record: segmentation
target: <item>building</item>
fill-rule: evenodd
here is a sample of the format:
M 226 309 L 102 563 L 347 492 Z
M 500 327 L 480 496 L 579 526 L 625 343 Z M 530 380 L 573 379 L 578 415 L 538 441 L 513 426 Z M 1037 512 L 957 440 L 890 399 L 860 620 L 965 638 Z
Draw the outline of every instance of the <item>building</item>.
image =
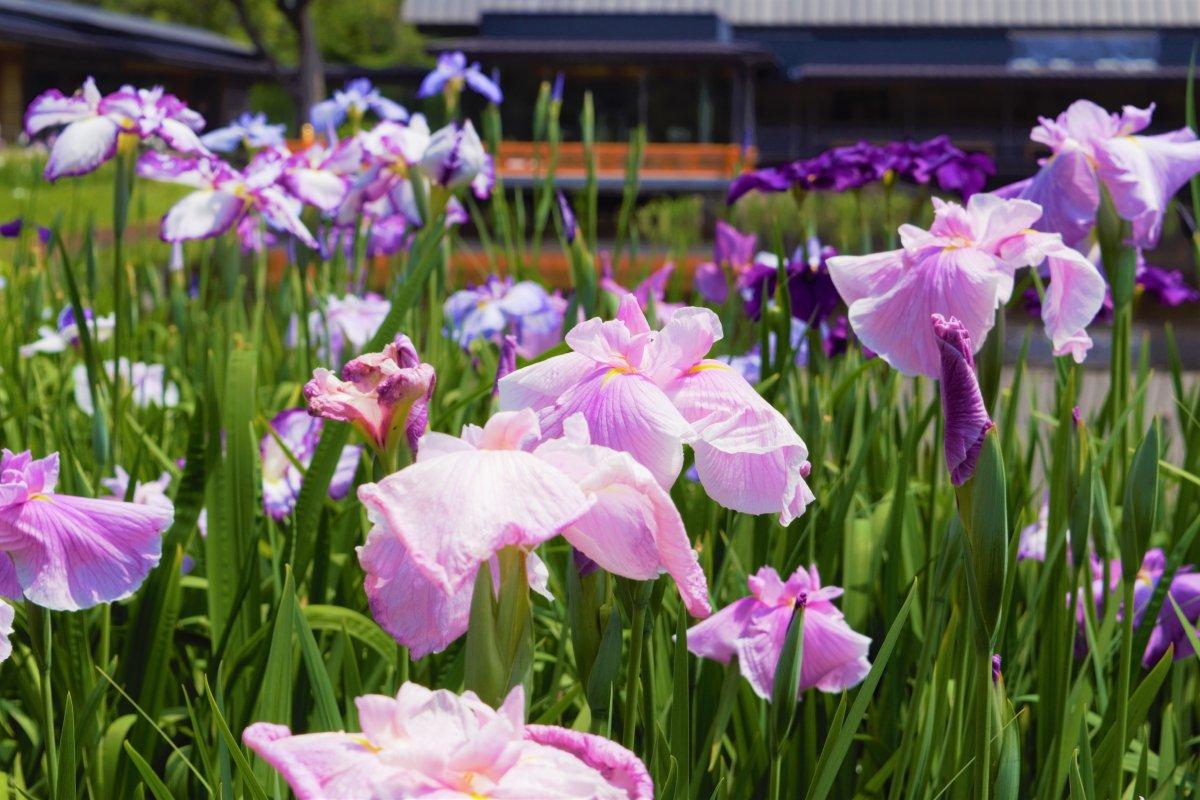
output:
M 1088 97 L 1108 107 L 1156 102 L 1161 126 L 1183 125 L 1185 84 L 1192 47 L 1200 38 L 1200 3 L 1195 0 L 674 0 L 406 0 L 403 16 L 431 38 L 431 51 L 457 49 L 503 72 L 506 92 L 504 122 L 507 137 L 528 138 L 537 82 L 565 73 L 570 108 L 585 88 L 595 95 L 598 140 L 623 141 L 636 124 L 645 124 L 650 141 L 754 143 L 764 164 L 810 155 L 837 144 L 949 133 L 962 147 L 988 151 L 997 160 L 1002 178 L 1026 174 L 1034 149 L 1027 136 L 1038 115 L 1056 114 L 1077 97 Z
M 68 92 L 90 75 L 95 77 L 102 91 L 111 91 L 123 84 L 164 85 L 211 120 L 224 120 L 245 109 L 251 83 L 269 77 L 267 67 L 255 54 L 253 47 L 204 30 L 53 0 L 0 0 L 0 136 L 11 142 L 20 134 L 22 116 L 29 101 L 40 92 L 53 87 Z

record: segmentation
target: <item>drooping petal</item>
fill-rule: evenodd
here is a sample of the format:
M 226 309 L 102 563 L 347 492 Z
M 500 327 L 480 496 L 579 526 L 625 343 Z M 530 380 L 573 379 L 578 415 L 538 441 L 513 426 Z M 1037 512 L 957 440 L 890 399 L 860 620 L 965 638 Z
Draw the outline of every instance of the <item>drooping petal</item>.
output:
M 1076 250 L 1065 245 L 1057 235 L 1040 234 L 1028 237 L 1040 240 L 1033 246 L 1028 262 L 1033 265 L 1043 260 L 1048 268 L 1050 280 L 1046 288 L 1041 310 L 1047 337 L 1051 339 L 1055 356 L 1070 354 L 1077 363 L 1082 363 L 1093 342 L 1085 330 L 1103 306 L 1107 290 L 1106 282 L 1093 262 Z
M 781 656 L 786 635 L 794 613 L 794 607 L 790 605 L 768 606 L 756 604 L 747 616 L 745 626 L 735 643 L 739 669 L 759 697 L 769 699 L 773 689 L 775 673 Z
M 571 479 L 533 455 L 522 451 L 473 450 L 445 453 L 436 458 L 420 461 L 376 483 L 359 486 L 358 497 L 367 507 L 380 534 L 398 538 L 418 568 L 447 594 L 468 588 L 479 565 L 505 546 L 533 547 L 552 537 L 588 510 L 591 502 Z
M 499 85 L 480 71 L 477 65 L 473 65 L 465 72 L 465 79 L 466 85 L 486 99 L 490 103 L 499 105 L 503 100 L 503 94 Z
M 849 319 L 856 335 L 865 345 L 902 373 L 937 377 L 940 367 L 937 346 L 927 324 L 934 312 L 957 317 L 968 330 L 976 347 L 980 346 L 994 324 L 997 302 L 1012 279 L 1011 272 L 993 255 L 969 248 L 927 248 L 914 257 L 905 257 L 901 251 L 864 257 L 835 257 L 828 260 L 830 272 L 839 291 L 849 304 Z M 867 275 L 873 268 L 879 271 L 874 275 Z
M 622 746 L 604 737 L 555 726 L 530 724 L 523 728 L 527 739 L 571 754 L 600 773 L 610 784 L 625 791 L 630 800 L 653 800 L 653 784 L 645 766 L 635 754 Z
M 1098 145 L 1096 151 L 1100 176 L 1111 194 L 1114 205 L 1120 216 L 1132 222 L 1132 236 L 1134 244 L 1140 247 L 1151 248 L 1157 245 L 1167 207 L 1174 196 L 1190 178 L 1200 172 L 1200 142 L 1189 132 L 1185 133 L 1186 140 L 1177 132 L 1158 136 L 1127 136 L 1110 139 Z
M 473 586 L 469 585 L 448 595 L 416 567 L 401 541 L 377 525 L 369 533 L 366 543 L 358 549 L 359 562 L 365 573 L 364 586 L 373 619 L 399 642 L 409 648 L 413 658 L 419 659 L 430 653 L 440 652 L 467 631 Z M 369 508 L 368 514 L 374 524 L 381 515 L 375 510 Z
M 164 241 L 177 242 L 215 237 L 225 233 L 241 215 L 245 207 L 244 201 L 236 195 L 227 191 L 200 189 L 187 195 L 173 206 L 162 219 L 160 234 Z
M 815 688 L 824 692 L 839 693 L 856 685 L 865 678 L 871 667 L 868 656 L 871 639 L 852 630 L 845 622 L 841 614 L 831 607 L 824 611 L 814 606 L 807 609 L 804 619 L 800 690 Z
M 725 507 L 751 514 L 779 513 L 781 525 L 786 525 L 801 514 L 814 497 L 802 476 L 808 453 L 804 442 L 782 415 L 756 392 L 739 373 L 723 362 L 706 359 L 664 387 L 670 399 L 696 431 L 697 439 L 692 443 L 701 484 L 712 498 Z
M 378 756 L 370 741 L 362 735 L 339 732 L 293 735 L 286 726 L 258 721 L 243 732 L 243 742 L 260 757 L 278 771 L 291 787 L 299 800 L 376 800 L 375 782 L 393 771 Z
M 755 597 L 744 597 L 715 612 L 711 616 L 688 629 L 687 636 L 687 646 L 689 651 L 698 656 L 724 663 L 728 663 L 737 653 L 736 643 L 746 626 L 756 603 Z
M 137 588 L 160 559 L 162 534 L 173 520 L 173 511 L 162 507 L 54 494 L 39 494 L 20 504 L 0 509 L 0 548 L 10 555 L 25 596 L 39 605 L 55 610 L 77 610 L 127 597 Z
M 109 118 L 97 116 L 71 123 L 59 135 L 52 147 L 44 173 L 47 180 L 52 181 L 65 176 L 77 176 L 90 173 L 116 154 L 120 131 L 118 125 Z
M 651 580 L 664 570 L 676 582 L 687 609 L 693 616 L 704 617 L 711 613 L 705 575 L 692 548 L 680 515 L 669 495 L 657 482 L 651 473 L 628 454 L 564 437 L 546 442 L 536 449 L 534 454 L 552 464 L 574 479 L 583 490 L 595 496 L 595 503 L 590 510 L 565 529 L 562 534 L 575 548 L 611 573 L 638 580 Z
M 1043 213 L 1034 225 L 1038 230 L 1060 234 L 1068 245 L 1078 245 L 1086 239 L 1094 224 L 1100 198 L 1099 187 L 1095 168 L 1084 151 L 1068 150 L 1050 157 L 1020 193 L 1020 197 L 1041 205 Z
M 581 381 L 597 367 L 593 360 L 577 353 L 566 353 L 516 370 L 499 381 L 499 408 L 506 411 L 527 408 L 539 410 L 553 404 L 573 386 Z

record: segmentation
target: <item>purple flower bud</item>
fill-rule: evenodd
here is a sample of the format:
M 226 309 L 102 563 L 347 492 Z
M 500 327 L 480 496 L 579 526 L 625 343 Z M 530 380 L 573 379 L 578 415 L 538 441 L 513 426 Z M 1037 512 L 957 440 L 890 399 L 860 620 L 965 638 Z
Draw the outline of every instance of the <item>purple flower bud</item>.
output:
M 940 387 L 945 424 L 944 443 L 946 461 L 954 486 L 961 486 L 973 475 L 985 435 L 993 426 L 981 394 L 975 369 L 970 338 L 966 329 L 954 316 L 947 320 L 939 314 L 933 314 L 931 320 L 940 351 Z
M 0 224 L 0 237 L 7 238 L 15 238 L 19 237 L 23 227 L 23 220 L 20 216 L 8 222 Z
M 565 195 L 561 190 L 557 190 L 557 198 L 562 218 L 564 234 L 568 243 L 573 243 L 577 233 L 577 224 L 575 216 Z
M 551 101 L 555 103 L 562 103 L 563 95 L 565 80 L 564 72 L 559 71 L 556 75 L 552 88 L 551 95 Z
M 993 683 L 997 683 L 1001 680 L 1002 674 L 1001 670 L 1002 664 L 1002 657 L 997 653 L 992 655 L 992 677 Z

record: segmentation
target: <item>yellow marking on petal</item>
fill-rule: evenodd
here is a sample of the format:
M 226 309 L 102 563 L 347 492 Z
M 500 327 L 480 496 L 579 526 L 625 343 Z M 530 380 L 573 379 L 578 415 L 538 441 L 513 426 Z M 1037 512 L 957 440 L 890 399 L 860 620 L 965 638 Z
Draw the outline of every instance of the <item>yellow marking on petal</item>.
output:
M 352 741 L 356 744 L 368 750 L 373 753 L 377 753 L 381 751 L 382 748 L 377 747 L 364 736 L 352 737 Z
M 49 501 L 52 499 L 50 495 L 45 493 L 35 493 L 29 496 L 29 501 L 41 500 L 42 501 Z
M 621 367 L 613 367 L 608 370 L 602 379 L 601 387 L 607 386 L 609 382 L 621 375 L 633 374 L 637 371 L 631 366 L 623 366 Z
M 731 369 L 730 365 L 720 362 L 701 362 L 692 366 L 685 374 L 695 374 L 707 370 L 727 370 Z

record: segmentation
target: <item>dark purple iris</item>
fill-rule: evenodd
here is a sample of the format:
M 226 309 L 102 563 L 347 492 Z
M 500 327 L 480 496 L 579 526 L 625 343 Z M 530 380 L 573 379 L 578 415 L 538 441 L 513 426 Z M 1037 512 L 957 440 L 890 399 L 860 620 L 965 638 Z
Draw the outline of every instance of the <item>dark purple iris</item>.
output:
M 838 254 L 835 248 L 823 245 L 813 236 L 804 248 L 798 248 L 786 265 L 791 312 L 794 318 L 809 325 L 820 326 L 839 304 L 840 297 L 828 272 L 827 259 Z M 760 319 L 763 303 L 774 295 L 778 272 L 775 266 L 761 259 L 752 266 L 746 278 L 745 309 L 751 319 Z

